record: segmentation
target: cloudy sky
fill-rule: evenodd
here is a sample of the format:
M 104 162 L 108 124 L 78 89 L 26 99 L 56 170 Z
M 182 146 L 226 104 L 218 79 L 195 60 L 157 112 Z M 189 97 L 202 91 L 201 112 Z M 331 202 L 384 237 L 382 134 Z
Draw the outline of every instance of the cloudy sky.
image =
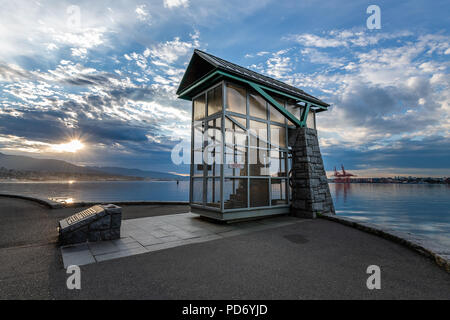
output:
M 450 175 L 450 111 L 449 68 L 450 62 L 449 1 L 267 1 L 164 0 L 142 1 L 2 1 L 0 16 L 0 152 L 61 159 L 84 165 L 109 165 L 183 173 L 188 172 L 187 167 L 172 164 L 169 151 L 182 139 L 189 138 L 190 102 L 176 100 L 175 91 L 195 47 L 299 87 L 331 104 L 330 110 L 317 117 L 321 147 L 327 171 L 341 164 L 361 175 Z M 371 3 L 381 7 L 381 30 L 368 30 L 366 9 Z M 73 140 L 80 140 L 85 147 L 77 152 L 66 152 L 79 146 L 66 144 Z

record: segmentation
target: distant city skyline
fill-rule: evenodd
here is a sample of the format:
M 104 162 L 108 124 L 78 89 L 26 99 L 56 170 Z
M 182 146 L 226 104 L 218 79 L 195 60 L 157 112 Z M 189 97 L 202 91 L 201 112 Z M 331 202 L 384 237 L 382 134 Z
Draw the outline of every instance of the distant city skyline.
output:
M 117 2 L 95 1 L 78 1 L 2 2 L 0 20 L 0 153 L 59 159 L 86 166 L 115 166 L 184 174 L 188 173 L 188 165 L 177 166 L 171 162 L 171 150 L 180 140 L 190 138 L 191 103 L 177 99 L 175 92 L 194 49 L 200 49 L 300 88 L 331 104 L 330 110 L 317 116 L 320 145 L 327 173 L 344 163 L 346 169 L 361 177 L 428 176 L 435 177 L 450 176 L 450 69 L 449 1 L 346 2 L 338 1 L 225 1 L 162 0 Z M 373 3 L 381 8 L 381 29 L 368 30 L 366 8 Z
M 364 170 L 352 169 L 348 171 L 356 175 L 352 178 L 383 178 L 406 177 L 416 177 L 420 178 L 427 177 L 441 178 L 450 176 L 449 174 L 445 174 L 441 175 L 440 174 L 436 174 L 436 170 L 432 169 L 416 168 L 408 168 L 404 169 L 398 168 L 381 168 L 379 169 L 372 169 Z M 327 170 L 326 173 L 328 178 L 333 178 L 334 170 Z

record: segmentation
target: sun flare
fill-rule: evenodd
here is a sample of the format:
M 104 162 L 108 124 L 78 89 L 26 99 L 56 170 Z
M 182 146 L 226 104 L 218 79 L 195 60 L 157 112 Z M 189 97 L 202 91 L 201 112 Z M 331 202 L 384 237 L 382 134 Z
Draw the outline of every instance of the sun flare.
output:
M 79 151 L 84 148 L 84 144 L 80 141 L 78 139 L 74 139 L 69 142 L 55 145 L 52 146 L 51 149 L 56 152 L 64 152 L 75 153 Z

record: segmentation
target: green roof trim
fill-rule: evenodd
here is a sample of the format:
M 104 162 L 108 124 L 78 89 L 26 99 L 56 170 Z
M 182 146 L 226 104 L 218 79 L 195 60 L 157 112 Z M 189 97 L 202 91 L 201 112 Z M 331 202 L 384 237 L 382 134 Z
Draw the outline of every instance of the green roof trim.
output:
M 258 85 L 267 92 L 269 91 L 288 98 L 307 103 L 311 103 L 311 106 L 317 109 L 316 112 L 325 111 L 330 105 L 298 88 L 292 86 L 277 80 L 255 72 L 217 57 L 205 52 L 195 49 L 191 59 L 177 91 L 179 98 L 190 100 L 201 89 L 202 84 L 209 80 L 214 81 L 222 77 L 232 78 L 232 76 L 239 78 L 239 81 L 246 83 L 251 82 Z

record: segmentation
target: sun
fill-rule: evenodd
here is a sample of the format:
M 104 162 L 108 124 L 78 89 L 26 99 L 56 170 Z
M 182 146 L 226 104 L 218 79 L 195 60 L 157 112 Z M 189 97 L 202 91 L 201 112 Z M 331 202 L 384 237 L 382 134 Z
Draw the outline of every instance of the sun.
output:
M 75 153 L 83 149 L 84 148 L 84 144 L 79 140 L 77 138 L 66 143 L 59 144 L 55 145 L 52 146 L 51 149 L 56 152 L 64 152 Z

